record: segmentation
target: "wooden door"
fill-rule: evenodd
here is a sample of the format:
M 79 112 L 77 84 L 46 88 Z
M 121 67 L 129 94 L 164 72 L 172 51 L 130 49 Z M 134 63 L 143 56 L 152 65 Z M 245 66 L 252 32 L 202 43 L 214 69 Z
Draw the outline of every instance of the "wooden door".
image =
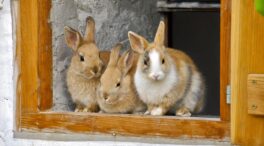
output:
M 264 16 L 263 16 L 256 12 L 254 5 L 254 0 L 232 0 L 231 37 L 231 94 L 232 98 L 231 103 L 231 135 L 232 143 L 236 144 L 256 146 L 254 145 L 264 145 L 264 116 L 253 115 L 248 112 L 248 100 L 247 79 L 249 74 L 264 74 Z

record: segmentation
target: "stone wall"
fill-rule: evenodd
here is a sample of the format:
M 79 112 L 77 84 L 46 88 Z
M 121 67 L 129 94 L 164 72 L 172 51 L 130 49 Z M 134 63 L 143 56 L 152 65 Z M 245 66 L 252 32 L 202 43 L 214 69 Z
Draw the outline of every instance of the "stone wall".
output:
M 156 10 L 156 0 L 84 0 L 53 0 L 52 2 L 51 21 L 52 26 L 53 56 L 53 86 L 54 110 L 58 111 L 65 110 L 71 110 L 73 106 L 66 86 L 65 79 L 66 72 L 72 53 L 71 49 L 68 48 L 64 42 L 63 27 L 67 25 L 80 31 L 83 33 L 85 26 L 85 20 L 87 16 L 91 16 L 95 19 L 96 25 L 96 40 L 98 47 L 102 50 L 109 50 L 116 42 L 123 42 L 125 46 L 125 49 L 129 47 L 129 44 L 127 36 L 127 32 L 130 30 L 138 33 L 144 36 L 149 40 L 152 40 L 156 31 L 160 19 L 160 15 Z

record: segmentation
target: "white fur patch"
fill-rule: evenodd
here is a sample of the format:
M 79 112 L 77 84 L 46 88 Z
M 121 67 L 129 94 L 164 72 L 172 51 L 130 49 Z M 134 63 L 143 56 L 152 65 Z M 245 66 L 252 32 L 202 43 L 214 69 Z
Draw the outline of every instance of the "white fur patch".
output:
M 160 54 L 155 50 L 154 50 L 149 53 L 150 63 L 151 61 L 150 66 L 150 70 L 149 77 L 153 79 L 154 80 L 160 80 L 164 78 L 164 73 L 161 68 L 160 58 Z
M 164 96 L 166 94 L 176 85 L 177 81 L 177 75 L 174 64 L 172 65 L 168 73 L 164 79 L 159 81 L 155 81 L 148 78 L 144 76 L 144 74 L 141 70 L 140 68 L 137 68 L 134 78 L 135 85 L 140 98 L 146 103 L 155 104 L 159 104 Z
M 161 110 L 163 109 L 159 107 L 157 108 L 152 109 L 151 114 L 152 115 L 162 115 L 163 110 Z

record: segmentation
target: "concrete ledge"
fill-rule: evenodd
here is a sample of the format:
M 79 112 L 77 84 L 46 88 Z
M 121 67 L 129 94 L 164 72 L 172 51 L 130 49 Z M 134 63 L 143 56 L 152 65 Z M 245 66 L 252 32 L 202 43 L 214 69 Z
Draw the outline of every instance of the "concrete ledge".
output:
M 170 144 L 199 145 L 231 145 L 229 137 L 221 141 L 213 139 L 188 139 L 183 137 L 179 139 L 174 139 L 155 137 L 143 137 L 145 138 L 139 137 L 133 137 L 117 136 L 113 135 L 97 134 L 78 134 L 52 133 L 48 133 L 32 132 L 27 131 L 23 132 L 14 132 L 14 138 L 23 139 L 33 139 L 55 141 L 104 141 L 133 142 L 143 143 L 158 144 Z

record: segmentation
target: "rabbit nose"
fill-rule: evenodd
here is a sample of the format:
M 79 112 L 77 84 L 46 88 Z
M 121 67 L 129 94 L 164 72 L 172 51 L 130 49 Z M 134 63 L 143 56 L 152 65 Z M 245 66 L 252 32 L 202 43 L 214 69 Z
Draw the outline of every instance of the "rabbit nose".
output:
M 108 94 L 107 93 L 103 93 L 103 97 L 106 101 L 108 98 Z
M 154 74 L 153 77 L 155 80 L 158 80 L 159 76 L 158 74 Z
M 93 67 L 93 72 L 96 74 L 98 71 L 98 67 L 94 66 L 96 67 Z

